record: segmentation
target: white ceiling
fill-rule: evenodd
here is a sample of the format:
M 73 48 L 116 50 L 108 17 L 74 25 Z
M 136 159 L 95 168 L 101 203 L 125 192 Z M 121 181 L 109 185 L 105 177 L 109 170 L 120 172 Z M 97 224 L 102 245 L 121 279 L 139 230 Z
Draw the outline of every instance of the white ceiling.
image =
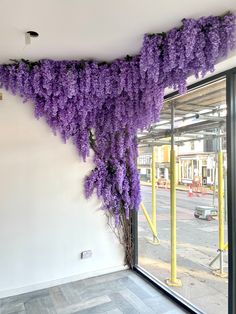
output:
M 0 63 L 6 62 L 10 59 L 18 59 L 23 58 L 32 60 L 44 58 L 63 59 L 71 59 L 92 58 L 100 60 L 109 60 L 138 52 L 141 46 L 143 34 L 147 32 L 160 32 L 165 31 L 179 24 L 182 18 L 187 17 L 197 18 L 203 15 L 215 15 L 224 13 L 229 10 L 236 12 L 236 0 L 163 0 L 62 0 L 0 0 L 0 37 L 1 41 L 0 58 Z M 38 39 L 33 39 L 31 45 L 25 45 L 24 33 L 29 30 L 37 31 L 40 35 Z

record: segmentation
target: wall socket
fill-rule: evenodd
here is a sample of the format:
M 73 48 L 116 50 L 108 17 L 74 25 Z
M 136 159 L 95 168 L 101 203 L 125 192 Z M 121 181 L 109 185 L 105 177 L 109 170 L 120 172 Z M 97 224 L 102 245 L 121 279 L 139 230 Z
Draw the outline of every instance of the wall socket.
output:
M 85 250 L 87 251 L 82 251 L 81 254 L 81 259 L 85 259 L 93 257 L 92 256 L 92 250 Z

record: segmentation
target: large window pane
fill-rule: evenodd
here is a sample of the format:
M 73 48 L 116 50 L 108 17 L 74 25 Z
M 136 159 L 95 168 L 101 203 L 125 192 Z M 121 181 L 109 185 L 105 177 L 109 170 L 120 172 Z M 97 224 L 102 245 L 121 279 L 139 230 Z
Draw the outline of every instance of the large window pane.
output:
M 227 112 L 225 80 L 221 79 L 206 86 L 191 90 L 188 94 L 167 100 L 164 105 L 160 122 L 154 125 L 149 132 L 145 132 L 145 140 L 142 133 L 139 137 L 140 146 L 139 150 L 138 167 L 140 172 L 142 197 L 143 204 L 138 216 L 138 264 L 165 284 L 169 284 L 171 289 L 184 297 L 201 310 L 207 313 L 227 313 L 228 292 L 227 288 L 228 280 L 227 221 L 227 184 L 226 117 Z M 176 263 L 173 262 L 174 250 L 171 244 L 171 219 L 173 219 L 173 205 L 171 210 L 170 196 L 172 191 L 170 182 L 173 171 L 175 171 L 176 209 Z M 173 105 L 175 113 L 174 124 L 174 132 L 176 163 L 171 165 L 170 154 L 170 133 L 171 109 Z M 155 178 L 156 212 L 156 219 L 153 211 L 152 186 L 152 175 L 154 171 Z M 175 266 L 177 271 L 176 278 L 180 280 L 181 285 L 173 285 L 173 270 Z M 144 155 L 147 163 L 140 163 Z M 155 158 L 155 167 L 153 171 L 152 159 Z M 149 215 L 151 223 L 148 223 L 147 215 Z M 155 235 L 153 230 L 158 231 Z

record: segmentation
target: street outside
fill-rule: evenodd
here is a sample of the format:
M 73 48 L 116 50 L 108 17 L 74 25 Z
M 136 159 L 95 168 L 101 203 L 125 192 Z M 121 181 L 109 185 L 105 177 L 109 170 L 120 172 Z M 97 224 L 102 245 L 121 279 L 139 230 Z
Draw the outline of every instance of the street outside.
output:
M 177 191 L 177 271 L 178 277 L 182 282 L 182 287 L 170 287 L 184 297 L 206 314 L 223 314 L 227 313 L 227 286 L 228 282 L 227 278 L 222 278 L 215 276 L 212 272 L 213 268 L 208 267 L 211 260 L 217 255 L 218 243 L 218 222 L 217 217 L 210 221 L 199 219 L 194 217 L 194 210 L 196 206 L 212 206 L 213 202 L 213 196 L 208 194 L 197 196 L 189 197 L 187 191 Z M 151 244 L 152 235 L 150 228 L 141 209 L 139 213 L 139 224 L 138 228 L 139 240 L 139 265 L 164 283 L 166 279 L 170 277 L 170 191 L 166 189 L 156 189 L 157 205 L 157 229 L 160 242 L 159 246 Z M 141 186 L 142 200 L 151 218 L 151 187 L 147 186 Z M 225 272 L 227 272 L 227 256 L 224 256 Z M 219 265 L 218 261 L 213 266 L 215 270 Z M 227 242 L 227 237 L 224 241 Z

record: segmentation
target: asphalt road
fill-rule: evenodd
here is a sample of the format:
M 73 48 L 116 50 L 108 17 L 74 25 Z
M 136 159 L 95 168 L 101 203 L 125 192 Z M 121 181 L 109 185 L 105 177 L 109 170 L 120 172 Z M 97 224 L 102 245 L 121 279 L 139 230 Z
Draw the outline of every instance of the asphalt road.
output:
M 177 292 L 189 300 L 206 313 L 227 313 L 227 278 L 220 278 L 212 274 L 212 270 L 209 266 L 210 261 L 216 256 L 218 245 L 218 222 L 217 218 L 211 221 L 194 218 L 194 210 L 197 205 L 213 206 L 213 195 L 207 195 L 188 197 L 188 193 L 184 191 L 177 191 L 177 263 L 178 277 L 182 282 L 182 287 L 172 288 Z M 160 245 L 152 245 L 152 234 L 142 211 L 139 212 L 139 264 L 163 282 L 170 276 L 170 260 L 171 256 L 170 245 L 170 190 L 160 189 L 156 191 L 157 203 L 157 228 Z M 149 214 L 151 215 L 151 187 L 146 186 L 142 186 L 142 200 Z M 227 256 L 225 256 L 225 270 L 227 273 Z M 218 262 L 213 267 L 218 268 Z M 217 200 L 215 202 L 217 206 Z

